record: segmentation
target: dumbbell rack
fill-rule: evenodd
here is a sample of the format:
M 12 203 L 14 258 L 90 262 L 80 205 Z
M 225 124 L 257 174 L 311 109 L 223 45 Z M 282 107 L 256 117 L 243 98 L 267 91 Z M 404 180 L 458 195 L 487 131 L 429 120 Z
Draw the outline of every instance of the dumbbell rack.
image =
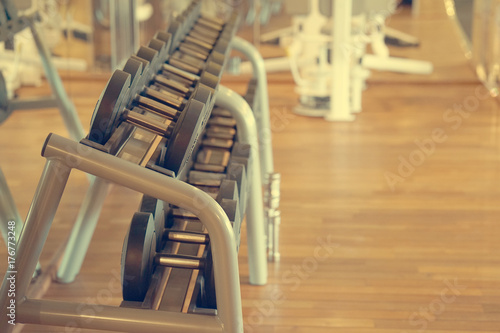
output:
M 261 173 L 265 199 L 264 203 L 266 216 L 262 217 L 261 209 L 257 206 L 251 209 L 255 212 L 246 217 L 248 221 L 265 219 L 267 229 L 272 231 L 268 235 L 269 249 L 268 253 L 270 261 L 279 260 L 278 240 L 279 236 L 279 174 L 274 173 L 270 124 L 269 101 L 267 87 L 267 78 L 263 59 L 257 50 L 248 42 L 238 37 L 233 37 L 230 41 L 230 47 L 244 54 L 252 63 L 254 70 L 254 75 L 257 81 L 255 96 L 256 105 L 252 108 L 256 118 L 258 131 L 256 137 L 263 139 L 258 144 L 260 156 Z M 65 283 L 72 282 L 79 272 L 96 226 L 108 187 L 108 183 L 101 179 L 93 180 L 81 207 L 73 229 L 63 258 L 57 273 L 57 281 Z M 265 264 L 261 248 L 261 240 L 249 241 L 250 283 L 260 285 L 266 283 L 266 274 L 257 272 L 265 270 Z M 181 40 L 189 33 L 189 29 L 181 29 L 189 13 L 185 13 L 169 28 L 169 32 L 174 36 L 173 40 Z M 241 123 L 245 122 L 242 118 Z M 257 224 L 262 222 L 250 223 Z
M 190 164 L 191 152 L 197 145 L 197 134 L 192 136 L 187 152 L 175 172 L 149 162 L 142 151 L 139 159 L 131 153 L 138 138 L 131 139 L 131 125 L 123 121 L 111 134 L 105 143 L 92 140 L 93 132 L 79 144 L 55 135 L 48 136 L 42 154 L 47 160 L 44 172 L 31 207 L 17 252 L 17 270 L 22 273 L 17 278 L 17 322 L 52 325 L 65 325 L 72 321 L 79 327 L 134 332 L 145 329 L 152 332 L 172 332 L 176 331 L 199 332 L 219 331 L 242 332 L 242 320 L 235 236 L 227 215 L 211 196 L 182 181 L 188 168 L 180 168 Z M 24 299 L 31 277 L 27 272 L 33 272 L 45 241 L 71 169 L 77 169 L 96 176 L 93 186 L 99 198 L 103 198 L 108 183 L 116 183 L 191 212 L 207 229 L 213 259 L 216 306 L 217 311 L 202 315 L 138 309 L 125 302 L 121 307 L 105 307 L 89 321 L 78 315 L 79 303 L 73 303 Z M 218 84 L 223 64 L 218 67 L 206 64 L 205 69 L 196 80 L 212 89 L 200 89 L 193 93 L 204 110 L 201 114 L 209 114 L 214 103 L 228 111 L 236 123 L 238 142 L 249 145 L 251 157 L 248 161 L 249 192 L 248 196 L 247 227 L 251 279 L 256 284 L 265 284 L 267 277 L 267 267 L 265 263 L 265 238 L 258 136 L 257 126 L 251 109 L 241 96 Z M 156 40 L 150 43 L 150 50 L 142 47 L 134 58 L 139 58 L 152 65 L 165 63 L 165 57 L 160 62 L 154 54 L 162 54 L 170 60 L 173 52 L 179 48 L 195 18 L 199 16 L 199 2 L 195 2 L 169 32 L 173 34 L 167 42 L 164 33 L 158 34 Z M 141 117 L 128 112 L 122 117 L 136 126 L 163 132 L 166 128 L 151 121 L 146 125 L 139 126 Z M 162 153 L 156 148 L 165 145 L 165 141 L 152 140 L 148 150 L 156 160 Z M 141 77 L 148 76 L 145 69 L 136 68 L 129 83 L 129 90 Z M 128 97 L 118 103 L 119 98 L 109 105 L 127 105 L 136 94 L 124 92 Z M 8 304 L 6 289 L 8 283 L 4 280 L 0 302 L 2 306 Z M 227 40 L 215 46 L 224 51 L 222 58 L 225 62 L 229 49 Z M 0 318 L 0 328 L 8 330 L 5 318 Z M 81 225 L 93 233 L 94 226 Z M 104 104 L 105 92 L 96 110 Z M 163 68 L 176 62 L 168 61 Z M 126 145 L 133 147 L 127 153 Z M 93 124 L 97 124 L 95 112 Z

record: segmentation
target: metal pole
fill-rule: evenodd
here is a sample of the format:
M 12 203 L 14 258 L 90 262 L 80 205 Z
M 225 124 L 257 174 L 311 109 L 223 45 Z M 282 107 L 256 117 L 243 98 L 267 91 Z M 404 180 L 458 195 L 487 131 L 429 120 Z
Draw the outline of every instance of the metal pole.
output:
M 221 85 L 217 93 L 215 104 L 230 111 L 237 124 L 237 130 L 238 140 L 243 143 L 250 144 L 251 148 L 251 159 L 253 174 L 248 177 L 251 183 L 249 201 L 247 211 L 247 233 L 248 251 L 250 278 L 250 283 L 256 285 L 263 285 L 267 283 L 267 268 L 266 251 L 267 245 L 265 239 L 265 225 L 260 166 L 258 150 L 257 129 L 255 119 L 252 111 L 249 105 L 240 95 L 229 89 Z
M 26 292 L 30 283 L 43 247 L 48 235 L 52 221 L 54 217 L 68 178 L 70 173 L 70 168 L 65 165 L 62 161 L 54 159 L 49 159 L 46 163 L 43 173 L 27 217 L 26 222 L 17 245 L 15 269 L 9 268 L 6 272 L 0 292 L 0 308 L 7 309 L 12 299 L 8 297 L 10 284 L 9 278 L 14 274 L 16 289 L 15 302 L 18 307 L 25 298 Z M 8 324 L 8 318 L 5 314 L 0 317 L 0 332 L 9 332 L 13 325 Z
M 353 121 L 356 117 L 351 113 L 350 104 L 350 61 L 352 52 L 351 47 L 351 31 L 352 9 L 352 0 L 333 0 L 332 7 L 334 10 L 334 15 L 333 38 L 331 44 L 332 54 L 332 62 L 333 72 L 331 84 L 330 109 L 324 118 L 329 121 Z
M 62 326 L 67 328 L 68 332 L 81 331 L 77 328 L 96 330 L 104 330 L 135 333 L 139 332 L 156 333 L 212 333 L 221 332 L 236 333 L 243 332 L 243 330 L 234 331 L 223 325 L 217 316 L 202 315 L 142 309 L 138 309 L 100 305 L 73 303 L 49 300 L 30 300 L 25 301 L 19 308 L 18 315 L 20 320 L 34 324 Z
M 253 68 L 253 74 L 257 79 L 257 95 L 259 100 L 258 104 L 258 108 L 254 110 L 258 128 L 259 139 L 260 143 L 262 179 L 263 183 L 267 183 L 267 176 L 274 172 L 274 166 L 272 148 L 272 134 L 270 120 L 269 99 L 267 77 L 264 60 L 256 48 L 250 43 L 239 37 L 234 37 L 232 40 L 231 45 L 233 49 L 244 54 L 251 63 Z
M 50 54 L 42 40 L 38 31 L 36 22 L 32 21 L 30 24 L 30 28 L 36 45 L 38 49 L 47 80 L 50 85 L 55 97 L 58 101 L 61 115 L 71 137 L 78 141 L 82 139 L 85 135 L 84 131 L 75 108 L 71 101 L 69 99 L 65 91 L 64 87 L 55 67 L 51 61 Z

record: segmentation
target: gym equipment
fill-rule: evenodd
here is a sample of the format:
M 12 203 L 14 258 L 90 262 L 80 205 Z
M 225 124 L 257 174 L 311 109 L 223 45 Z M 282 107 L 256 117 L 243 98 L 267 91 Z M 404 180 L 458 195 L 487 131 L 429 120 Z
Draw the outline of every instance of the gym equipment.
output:
M 197 170 L 193 168 L 188 174 L 187 182 L 207 193 L 219 203 L 226 213 L 233 227 L 237 248 L 239 246 L 241 219 L 245 212 L 246 192 L 247 192 L 245 167 L 248 163 L 250 146 L 235 143 L 233 148 L 233 140 L 229 140 L 232 146 L 221 148 L 216 148 L 217 151 L 224 151 L 229 155 L 228 160 L 236 159 L 243 164 L 232 161 L 229 166 L 216 173 Z M 153 292 L 148 292 L 151 282 L 159 280 L 160 278 L 153 279 L 153 270 L 154 262 L 144 251 L 145 246 L 143 241 L 136 242 L 132 231 L 134 227 L 130 226 L 130 231 L 124 243 L 122 267 L 124 276 L 130 277 L 123 286 L 123 295 L 126 302 L 140 301 L 144 304 L 156 303 L 152 300 L 145 300 L 146 294 L 153 295 Z M 154 243 L 146 246 L 155 246 L 154 251 L 158 252 L 165 248 L 170 248 L 166 242 L 176 241 L 170 235 L 176 235 L 177 231 L 172 231 L 171 227 L 175 224 L 175 216 L 184 218 L 188 217 L 187 221 L 198 224 L 197 218 L 187 212 L 179 213 L 178 209 L 173 208 L 167 213 L 165 208 L 167 204 L 150 197 L 144 196 L 139 212 L 149 214 L 154 222 Z M 216 303 L 211 266 L 208 267 L 197 281 L 196 293 L 192 296 L 194 308 L 216 308 Z M 216 111 L 208 122 L 205 134 L 210 129 L 220 129 L 221 125 L 213 125 L 212 119 L 218 117 L 222 114 L 227 115 L 224 111 Z M 187 290 L 188 285 L 186 279 L 181 283 L 170 277 L 168 281 L 174 280 L 175 289 Z M 204 257 L 211 258 L 209 246 L 204 253 Z M 200 149 L 199 154 L 207 154 L 207 149 Z M 158 292 L 158 287 L 153 284 L 153 288 Z M 126 244 L 140 244 L 131 247 Z M 230 124 L 234 130 L 234 120 Z M 133 255 L 139 251 L 142 255 Z M 166 284 L 164 288 L 173 288 Z M 138 237 L 142 240 L 142 232 Z M 200 229 L 194 234 L 199 235 Z M 230 139 L 235 138 L 233 133 Z M 209 261 L 204 263 L 211 265 Z M 179 274 L 186 274 L 184 271 Z
M 500 95 L 499 91 L 500 85 L 500 44 L 499 40 L 500 34 L 500 30 L 497 25 L 500 19 L 500 5 L 498 1 L 484 0 L 478 0 L 473 3 L 472 37 L 470 42 L 471 48 L 472 65 L 479 79 L 494 98 Z
M 169 39 L 166 32 L 158 33 L 147 47 L 143 47 L 126 62 L 124 69 L 115 71 L 96 106 L 89 135 L 78 143 L 50 134 L 41 151 L 47 163 L 30 210 L 18 249 L 17 310 L 25 323 L 65 326 L 69 320 L 81 328 L 127 331 L 176 332 L 242 332 L 243 326 L 237 259 L 241 218 L 246 213 L 249 257 L 250 279 L 251 284 L 266 284 L 267 275 L 265 229 L 257 126 L 252 110 L 242 97 L 219 84 L 235 25 L 209 20 L 199 16 L 200 1 L 195 1 L 181 16 Z M 84 211 L 90 207 L 100 209 L 108 182 L 122 185 L 146 195 L 125 242 L 123 286 L 129 293 L 127 270 L 137 271 L 141 297 L 122 302 L 120 307 L 103 306 L 94 315 L 82 318 L 77 310 L 81 304 L 27 298 L 28 274 L 32 273 L 43 247 L 71 169 L 77 169 L 97 176 L 82 208 L 85 218 L 73 228 L 63 260 L 61 280 L 71 280 L 78 272 L 99 215 Z M 185 38 L 196 24 L 221 29 L 219 37 L 203 63 L 196 63 L 198 74 L 186 72 L 171 63 L 172 56 L 182 45 L 201 50 L 205 48 Z M 10 303 L 6 291 L 7 283 L 5 278 L 0 297 L 0 307 Z M 12 329 L 4 318 L 0 318 L 0 330 L 8 332 Z M 182 145 L 185 149 L 174 156 L 168 155 Z M 209 118 L 214 105 L 220 108 Z M 144 301 L 140 301 L 145 290 Z
M 162 158 L 161 166 L 177 174 L 182 166 L 189 157 L 192 150 L 187 149 L 194 144 L 201 131 L 201 122 L 206 118 L 207 110 L 205 106 L 209 99 L 199 101 L 194 98 L 188 101 L 182 112 L 177 111 L 162 103 L 143 96 L 140 96 L 133 100 L 132 105 L 136 103 L 139 107 L 135 107 L 131 110 L 123 109 L 123 102 L 120 103 L 120 96 L 127 96 L 126 90 L 130 87 L 130 74 L 123 71 L 117 70 L 113 74 L 103 95 L 96 108 L 92 122 L 89 136 L 89 140 L 100 143 L 107 142 L 117 127 L 123 123 L 128 123 L 164 137 L 169 140 Z M 198 96 L 204 96 L 210 98 L 211 91 L 201 84 L 197 88 Z M 147 116 L 148 112 L 159 115 L 171 122 L 167 125 L 163 122 Z M 109 107 L 114 104 L 114 108 Z
M 133 217 L 129 231 L 125 239 L 122 254 L 122 276 L 127 276 L 126 283 L 123 284 L 123 297 L 125 301 L 138 301 L 143 302 L 149 288 L 153 276 L 154 266 L 196 269 L 204 268 L 204 283 L 199 288 L 201 293 L 214 295 L 213 275 L 212 264 L 210 260 L 204 260 L 202 265 L 201 258 L 194 258 L 188 255 L 169 253 L 162 251 L 163 247 L 169 249 L 168 242 L 172 242 L 209 245 L 209 236 L 202 232 L 189 232 L 173 229 L 175 213 L 179 217 L 179 212 L 174 213 L 170 207 L 166 213 L 166 204 L 152 197 L 144 196 L 142 201 L 140 210 Z M 219 191 L 213 197 L 224 209 L 235 231 L 239 236 L 239 230 L 241 223 L 238 206 L 238 194 L 236 182 L 224 179 L 214 183 L 206 182 L 206 178 L 198 178 L 198 184 L 218 187 Z M 192 223 L 199 224 L 199 220 L 194 216 L 188 215 Z M 215 308 L 215 296 L 212 296 L 213 300 L 210 304 Z M 208 255 L 209 249 L 206 249 L 204 256 L 212 259 Z M 186 286 L 189 281 L 183 281 Z M 188 214 L 181 214 L 182 218 Z
M 171 267 L 191 269 L 202 269 L 207 272 L 209 263 L 201 258 L 159 253 L 156 252 L 156 241 L 153 218 L 153 214 L 138 212 L 133 217 L 129 231 L 125 239 L 122 257 L 122 276 L 127 276 L 127 286 L 123 288 L 123 296 L 125 300 L 132 301 L 143 301 L 149 286 L 153 271 L 155 266 Z M 204 234 L 196 234 L 176 231 L 178 232 L 168 232 L 169 240 L 172 241 L 196 244 L 208 244 L 208 235 Z
M 76 111 L 74 106 L 68 97 L 65 91 L 61 80 L 53 63 L 49 52 L 40 34 L 39 28 L 37 23 L 40 19 L 39 13 L 35 12 L 27 15 L 24 14 L 20 15 L 14 2 L 10 0 L 2 0 L 0 3 L 0 41 L 4 42 L 16 37 L 16 34 L 29 27 L 37 48 L 45 73 L 48 82 L 52 91 L 52 95 L 47 97 L 32 98 L 28 99 L 9 98 L 5 81 L 0 71 L 0 124 L 4 121 L 16 110 L 36 109 L 43 108 L 55 107 L 59 108 L 61 116 L 70 135 L 73 139 L 78 140 L 84 137 L 84 132 Z M 7 245 L 7 222 L 13 219 L 16 223 L 16 238 L 17 240 L 22 230 L 23 221 L 20 217 L 9 189 L 7 183 L 4 179 L 0 179 L 0 206 L 5 208 L 0 210 L 0 231 Z M 0 170 L 0 178 L 4 177 Z
M 92 120 L 91 131 L 88 137 L 82 140 L 85 145 L 115 155 L 126 156 L 151 169 L 182 180 L 189 168 L 183 167 L 197 144 L 199 136 L 215 100 L 214 96 L 227 57 L 223 56 L 228 51 L 217 52 L 211 51 L 205 65 L 197 76 L 175 67 L 171 62 L 171 54 L 176 52 L 192 24 L 199 16 L 200 2 L 196 1 L 173 24 L 177 29 L 170 28 L 164 32 L 158 32 L 147 47 L 142 47 L 126 62 L 123 71 L 131 75 L 129 87 L 123 73 L 115 75 L 122 77 L 121 81 L 117 79 L 118 85 L 110 82 L 98 104 Z M 107 184 L 102 180 L 97 179 L 91 186 L 80 210 L 57 275 L 58 281 L 67 283 L 73 281 L 82 264 L 103 204 L 97 200 L 107 188 Z M 166 110 L 175 120 L 178 110 L 180 114 L 174 124 L 182 124 L 185 117 L 183 111 L 189 103 L 189 99 L 200 101 L 210 100 L 204 111 L 204 118 L 195 123 L 190 120 L 186 123 L 197 128 L 196 132 L 189 139 L 186 131 L 181 131 L 182 126 L 159 126 L 158 121 L 166 122 L 166 116 L 158 116 L 151 107 Z M 138 128 L 139 122 L 153 130 L 159 130 L 171 139 L 156 140 L 151 148 L 141 156 L 135 156 L 136 150 L 142 148 L 134 146 L 144 140 L 130 140 L 144 132 L 144 128 Z M 229 40 L 234 32 L 237 17 L 233 16 L 231 21 L 225 24 L 220 35 Z M 125 114 L 135 119 L 124 121 L 122 114 L 125 107 L 132 112 L 135 106 L 146 110 L 145 114 L 129 113 Z M 152 145 L 154 138 L 150 140 L 143 144 Z M 198 110 L 201 105 L 193 101 Z M 113 98 L 106 98 L 107 94 L 113 95 Z M 109 102 L 113 106 L 105 107 Z M 174 142 L 180 142 L 179 148 Z M 207 89 L 198 88 L 203 85 Z M 135 121 L 135 125 L 128 124 Z
M 279 173 L 274 172 L 272 156 L 272 149 L 270 146 L 270 137 L 269 142 L 262 144 L 265 146 L 261 153 L 261 168 L 267 173 L 263 176 L 264 192 L 264 204 L 266 215 L 266 225 L 267 239 L 268 261 L 280 261 L 279 244 L 280 222 L 280 213 L 279 209 L 280 195 L 280 181 L 281 177 Z M 244 97 L 253 110 L 258 109 L 256 106 L 259 102 L 267 106 L 267 91 L 263 100 L 260 96 L 262 89 L 258 88 L 263 82 L 257 78 L 251 79 L 248 86 L 247 91 Z M 268 121 L 262 121 L 263 124 L 269 126 Z M 256 61 L 262 66 L 263 61 Z M 264 112 L 269 112 L 268 108 L 262 108 L 267 110 Z M 262 115 L 260 116 L 264 119 L 267 119 Z M 242 47 L 245 44 L 240 43 Z M 258 60 L 258 57 L 253 58 Z M 264 69 L 261 70 L 265 73 Z
M 85 149 L 83 145 L 53 134 L 47 138 L 42 154 L 48 161 L 23 232 L 23 237 L 18 245 L 17 258 L 17 268 L 20 273 L 17 277 L 16 290 L 20 301 L 17 305 L 17 310 L 23 314 L 23 321 L 28 323 L 65 326 L 69 320 L 75 322 L 78 327 L 96 329 L 110 329 L 129 332 L 141 330 L 170 332 L 183 330 L 204 332 L 215 330 L 233 332 L 241 332 L 242 320 L 235 238 L 227 216 L 211 197 L 188 184 L 136 164 L 124 161 L 120 158 L 95 149 L 87 150 L 85 156 L 75 153 Z M 140 309 L 102 306 L 100 311 L 90 317 L 94 320 L 83 320 L 75 309 L 82 305 L 75 303 L 28 299 L 24 297 L 37 261 L 45 241 L 70 172 L 74 168 L 93 174 L 98 177 L 130 188 L 187 210 L 196 212 L 199 219 L 206 228 L 210 237 L 214 268 L 218 272 L 214 276 L 215 292 L 217 296 L 217 315 L 207 316 Z M 8 332 L 12 329 L 5 318 L 0 318 L 0 326 L 3 332 Z M 201 210 L 192 197 L 197 197 L 205 204 L 205 208 Z M 0 303 L 7 304 L 9 300 L 6 293 L 0 295 Z M 8 286 L 5 279 L 2 291 Z

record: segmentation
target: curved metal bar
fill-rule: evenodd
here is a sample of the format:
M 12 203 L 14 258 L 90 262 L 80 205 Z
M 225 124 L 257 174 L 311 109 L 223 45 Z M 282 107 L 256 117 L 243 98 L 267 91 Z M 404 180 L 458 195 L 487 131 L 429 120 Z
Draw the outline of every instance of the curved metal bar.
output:
M 274 172 L 274 166 L 272 148 L 272 134 L 270 122 L 269 97 L 268 92 L 267 75 L 264 60 L 256 48 L 249 42 L 239 37 L 234 37 L 231 42 L 231 45 L 233 49 L 242 53 L 251 62 L 253 70 L 253 74 L 257 79 L 257 92 L 258 104 L 254 111 L 257 124 L 260 143 L 262 179 L 263 183 L 267 183 L 267 175 L 268 175 Z
M 265 223 L 262 191 L 260 163 L 257 134 L 257 127 L 253 112 L 249 105 L 240 95 L 229 89 L 223 86 L 219 86 L 219 90 L 216 95 L 216 100 L 215 104 L 228 110 L 236 121 L 238 141 L 251 145 L 251 157 L 252 169 L 254 174 L 248 177 L 251 183 L 249 201 L 247 211 L 247 229 L 248 251 L 250 274 L 250 284 L 263 285 L 267 283 L 267 273 Z
M 50 225 L 60 200 L 70 170 L 74 168 L 134 190 L 171 203 L 194 213 L 207 228 L 212 245 L 213 260 L 215 269 L 215 281 L 218 315 L 224 329 L 229 332 L 243 332 L 243 322 L 236 246 L 231 225 L 223 209 L 206 193 L 188 184 L 88 147 L 57 135 L 51 134 L 47 139 L 42 154 L 48 161 L 32 205 L 20 242 L 18 264 L 19 271 L 17 296 L 20 301 L 24 299 L 26 290 L 47 236 Z M 5 308 L 9 301 L 7 297 L 8 283 L 6 275 L 3 283 L 0 298 L 0 305 Z M 101 327 L 109 327 L 110 320 L 116 322 L 116 318 L 102 318 L 95 316 L 103 323 Z M 7 317 L 3 316 L 0 320 L 0 330 L 7 331 Z M 64 314 L 52 315 L 52 322 L 64 322 Z M 40 311 L 40 321 L 43 322 L 44 313 Z

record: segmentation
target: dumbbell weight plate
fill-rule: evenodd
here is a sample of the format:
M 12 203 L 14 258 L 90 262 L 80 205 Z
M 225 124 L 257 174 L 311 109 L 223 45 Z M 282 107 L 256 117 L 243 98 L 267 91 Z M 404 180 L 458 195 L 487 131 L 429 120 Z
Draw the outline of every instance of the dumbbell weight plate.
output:
M 139 93 L 142 88 L 141 83 L 142 79 L 143 67 L 143 63 L 135 58 L 129 58 L 124 66 L 123 71 L 131 75 L 131 82 L 128 95 L 128 100 L 131 101 L 136 94 Z M 127 106 L 128 107 L 130 106 L 130 102 Z
M 137 212 L 134 215 L 122 249 L 122 283 L 123 299 L 127 301 L 143 301 L 149 287 L 149 283 L 152 277 L 153 259 L 156 252 L 156 238 L 154 234 L 154 224 L 152 214 L 148 213 Z
M 168 145 L 162 161 L 161 162 L 161 166 L 178 174 L 187 163 L 193 151 L 195 145 L 203 129 L 202 126 L 202 121 L 207 110 L 204 104 L 196 100 L 191 99 L 188 103 L 180 115 L 173 132 L 170 137 Z
M 154 222 L 154 229 L 156 237 L 156 250 L 158 253 L 161 249 L 163 233 L 166 226 L 166 218 L 163 201 L 157 199 L 150 196 L 144 195 L 141 202 L 140 212 L 153 214 L 152 215 Z
M 128 101 L 128 91 L 131 81 L 131 76 L 130 74 L 120 70 L 115 70 L 110 79 L 102 95 L 97 104 L 93 114 L 90 128 L 89 137 L 90 140 L 100 144 L 105 144 L 111 136 L 112 132 L 120 118 L 121 113 L 125 107 Z
M 177 121 L 173 132 L 170 137 L 168 145 L 160 157 L 160 165 L 169 170 L 173 171 L 178 175 L 181 170 L 187 164 L 200 136 L 204 129 L 208 118 L 210 114 L 210 110 L 207 105 L 211 99 L 212 94 L 209 88 L 199 84 L 193 92 L 193 95 L 184 108 Z
M 166 60 L 167 59 L 161 59 L 159 52 L 152 48 L 148 47 L 141 46 L 137 52 L 137 56 L 149 62 L 150 64 L 150 69 L 153 74 L 157 73 L 161 66 Z M 163 48 L 166 47 L 164 43 L 160 41 L 156 41 L 159 43 L 163 43 Z
M 148 45 L 148 47 L 157 51 L 160 59 L 160 62 L 163 63 L 168 59 L 169 55 L 168 51 L 170 46 L 169 43 L 170 40 L 166 42 L 163 41 L 156 38 L 152 38 L 154 39 L 151 39 Z M 160 68 L 156 68 L 157 71 Z

